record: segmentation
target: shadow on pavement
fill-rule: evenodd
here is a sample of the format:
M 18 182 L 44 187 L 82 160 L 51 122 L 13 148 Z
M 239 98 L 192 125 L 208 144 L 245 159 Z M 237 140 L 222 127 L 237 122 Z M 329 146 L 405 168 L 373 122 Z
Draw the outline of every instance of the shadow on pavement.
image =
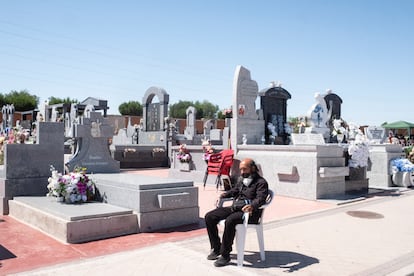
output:
M 165 233 L 182 232 L 187 232 L 201 229 L 205 228 L 205 222 L 200 220 L 200 222 L 176 227 L 161 229 L 153 231 L 153 233 Z
M 0 245 L 0 260 L 4 260 L 9 259 L 16 258 L 16 255 L 15 255 L 6 248 L 4 246 Z
M 268 268 L 273 267 L 285 269 L 284 272 L 292 272 L 297 271 L 313 264 L 319 263 L 318 259 L 309 256 L 294 252 L 286 251 L 266 251 L 266 261 L 262 262 L 260 260 L 260 252 L 245 251 L 244 262 L 244 266 L 248 267 L 257 268 Z M 233 264 L 236 265 L 237 255 L 233 255 L 232 258 L 234 260 Z

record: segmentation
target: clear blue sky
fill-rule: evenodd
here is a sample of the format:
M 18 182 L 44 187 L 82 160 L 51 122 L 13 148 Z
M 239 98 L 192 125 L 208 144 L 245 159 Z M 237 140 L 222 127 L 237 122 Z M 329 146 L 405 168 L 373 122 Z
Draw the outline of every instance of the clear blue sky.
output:
M 110 108 L 109 114 L 118 114 L 118 104 L 129 101 L 141 101 L 145 92 L 151 86 L 160 86 L 170 94 L 170 105 L 180 100 L 199 101 L 208 100 L 222 109 L 231 106 L 234 73 L 238 64 L 246 67 L 257 82 L 260 90 L 267 87 L 270 81 L 280 81 L 283 87 L 291 93 L 292 99 L 288 101 L 288 117 L 306 115 L 314 101 L 315 92 L 325 93 L 326 89 L 331 89 L 343 99 L 342 116 L 346 121 L 364 125 L 378 125 L 399 120 L 414 121 L 413 75 L 414 71 L 414 1 L 347 0 L 339 1 L 328 0 L 250 1 L 239 0 L 143 1 L 41 0 L 0 0 L 0 93 L 26 89 L 43 101 L 52 96 L 63 98 L 69 97 L 81 101 L 90 96 L 108 100 Z

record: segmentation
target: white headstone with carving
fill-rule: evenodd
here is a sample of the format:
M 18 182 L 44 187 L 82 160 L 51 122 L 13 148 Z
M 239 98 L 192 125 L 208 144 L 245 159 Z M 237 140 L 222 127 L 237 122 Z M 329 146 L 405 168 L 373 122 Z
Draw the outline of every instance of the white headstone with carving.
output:
M 369 126 L 364 129 L 365 134 L 369 140 L 373 143 L 378 144 L 384 143 L 384 142 L 386 138 L 386 131 L 383 127 L 375 126 Z

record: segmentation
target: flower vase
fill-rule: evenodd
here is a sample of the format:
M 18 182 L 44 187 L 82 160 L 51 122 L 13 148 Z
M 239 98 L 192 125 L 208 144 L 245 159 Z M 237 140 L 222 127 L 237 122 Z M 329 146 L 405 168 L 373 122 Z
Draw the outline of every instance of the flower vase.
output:
M 337 134 L 336 137 L 337 139 L 337 143 L 340 144 L 341 144 L 344 138 L 344 134 Z
M 180 162 L 179 169 L 180 167 L 180 171 L 188 171 L 186 172 L 190 171 L 190 163 L 188 162 Z
M 408 187 L 413 185 L 412 181 L 412 172 L 394 172 L 392 176 L 392 180 L 394 185 L 401 187 Z
M 56 197 L 56 201 L 59 202 L 64 202 L 64 197 L 60 196 L 58 197 Z

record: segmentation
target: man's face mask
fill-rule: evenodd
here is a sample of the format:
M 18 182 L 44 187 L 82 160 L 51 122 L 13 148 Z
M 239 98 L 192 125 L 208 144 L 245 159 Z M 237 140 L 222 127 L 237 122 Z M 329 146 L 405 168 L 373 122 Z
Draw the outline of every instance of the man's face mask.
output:
M 253 179 L 249 174 L 247 177 L 244 177 L 243 175 L 243 183 L 245 186 L 249 186 Z

